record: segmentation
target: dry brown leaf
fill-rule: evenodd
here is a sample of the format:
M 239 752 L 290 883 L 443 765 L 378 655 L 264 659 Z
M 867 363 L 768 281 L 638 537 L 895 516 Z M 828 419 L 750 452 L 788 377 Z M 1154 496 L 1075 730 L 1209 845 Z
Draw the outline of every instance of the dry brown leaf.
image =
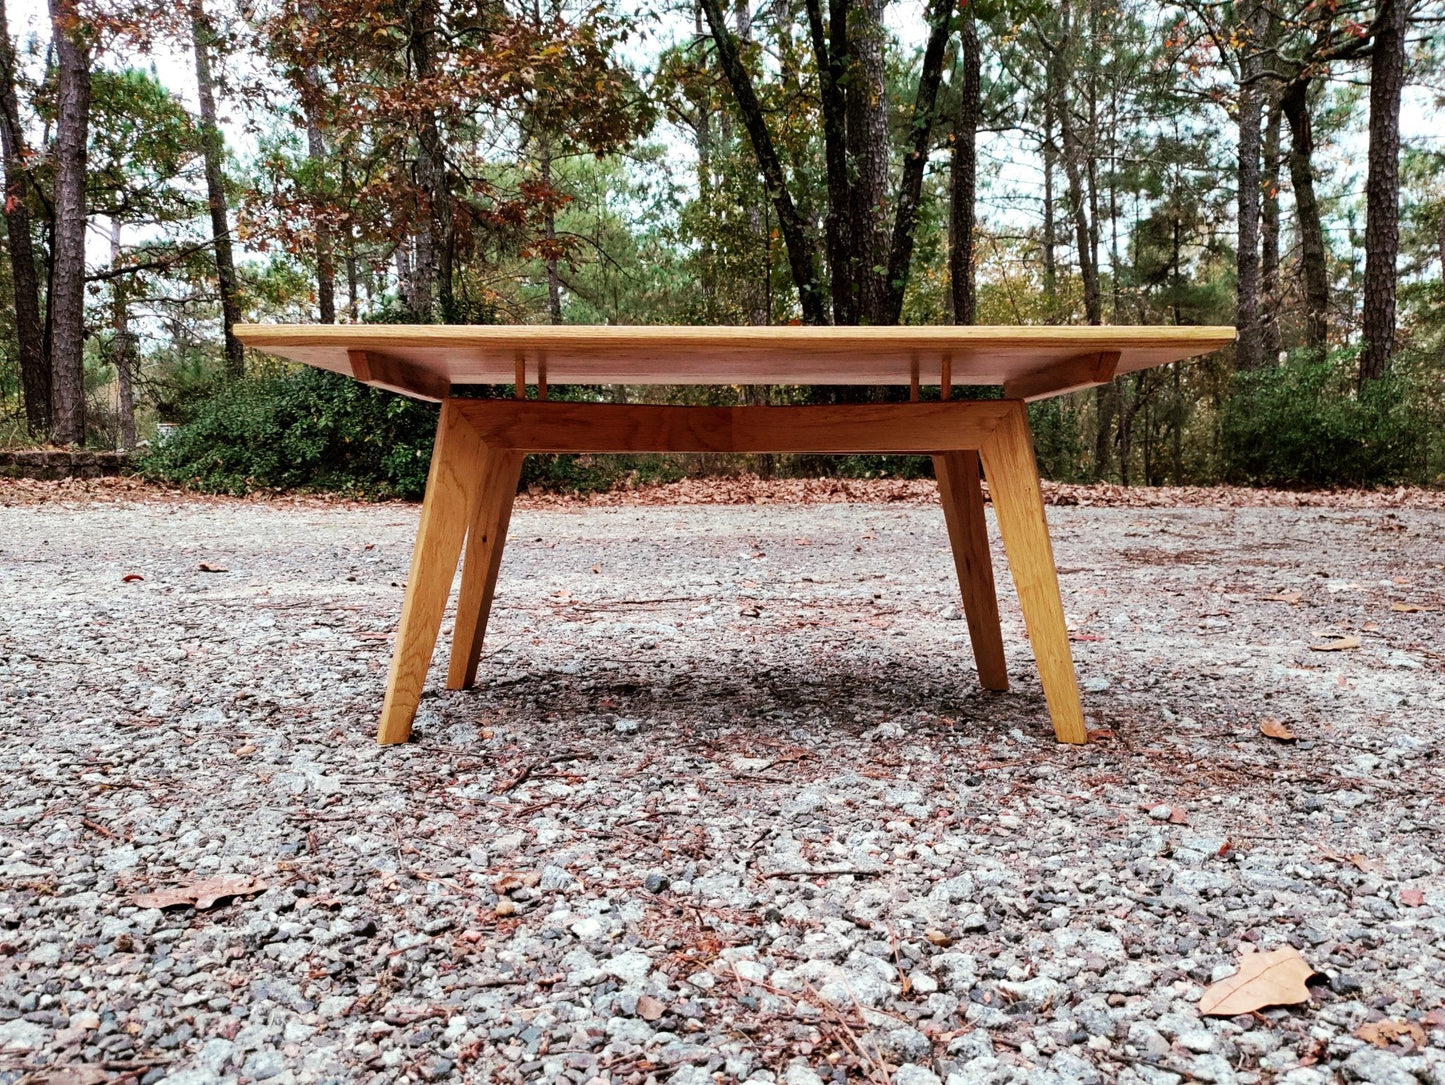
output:
M 113 1076 L 103 1065 L 93 1064 L 80 1064 L 53 1070 L 40 1079 L 47 1085 L 100 1085 L 111 1080 Z
M 1403 613 L 1415 613 L 1432 612 L 1436 610 L 1436 607 L 1410 603 L 1392 602 L 1391 607 L 1392 611 Z
M 1378 632 L 1380 627 L 1378 623 L 1374 621 L 1367 621 L 1361 626 L 1363 632 Z
M 253 876 L 232 875 L 208 879 L 183 887 L 160 890 L 156 892 L 136 895 L 133 899 L 136 905 L 143 908 L 163 908 L 182 905 L 193 905 L 200 910 L 208 909 L 223 898 L 253 895 L 264 891 L 269 887 L 260 879 Z
M 1288 726 L 1278 719 L 1271 717 L 1267 717 L 1261 721 L 1259 728 L 1261 733 L 1267 737 L 1286 742 L 1292 742 L 1297 740 L 1298 736 L 1292 732 Z
M 1432 1028 L 1440 1028 L 1445 1027 L 1445 1009 L 1437 1008 L 1430 1011 L 1424 1016 L 1424 1024 Z
M 1183 807 L 1174 807 L 1171 810 L 1168 820 L 1169 824 L 1182 825 L 1188 825 L 1188 820 L 1187 813 Z
M 1415 888 L 1401 890 L 1400 895 L 1401 903 L 1408 907 L 1419 907 L 1424 905 L 1424 894 L 1422 890 Z
M 1339 651 L 1357 649 L 1362 645 L 1359 637 L 1354 635 L 1330 635 L 1334 638 L 1319 644 L 1312 644 L 1308 647 L 1313 651 Z
M 1267 953 L 1247 953 L 1240 959 L 1238 972 L 1210 986 L 1201 997 L 1198 1008 L 1201 1015 L 1216 1016 L 1232 1016 L 1252 1012 L 1267 1006 L 1295 1004 L 1309 1000 L 1310 994 L 1304 982 L 1314 974 L 1314 970 L 1294 948 L 1287 946 Z
M 637 999 L 637 1015 L 644 1020 L 650 1022 L 658 1020 L 663 1014 L 665 1009 L 664 1004 L 654 996 L 644 995 Z
M 198 567 L 199 571 L 211 573 L 225 573 L 230 571 L 224 567 L 214 566 L 201 562 Z
M 1266 601 L 1276 601 L 1288 603 L 1292 605 L 1298 605 L 1302 598 L 1301 592 L 1288 592 L 1262 596 L 1262 599 Z
M 1417 1022 L 1409 1021 L 1404 1022 L 1385 1020 L 1376 1022 L 1369 1022 L 1362 1025 L 1355 1032 L 1356 1036 L 1377 1047 L 1387 1047 L 1391 1044 L 1406 1039 L 1411 1040 L 1416 1048 L 1423 1047 L 1426 1041 L 1425 1029 Z
M 1111 729 L 1107 727 L 1089 729 L 1086 733 L 1086 742 L 1092 742 L 1109 740 L 1114 737 Z
M 507 872 L 493 882 L 493 890 L 498 894 L 507 894 L 522 888 L 535 888 L 540 882 L 541 876 L 539 872 L 531 871 L 527 872 Z
M 127 583 L 144 580 L 144 577 L 140 574 L 133 573 L 123 576 L 122 580 Z

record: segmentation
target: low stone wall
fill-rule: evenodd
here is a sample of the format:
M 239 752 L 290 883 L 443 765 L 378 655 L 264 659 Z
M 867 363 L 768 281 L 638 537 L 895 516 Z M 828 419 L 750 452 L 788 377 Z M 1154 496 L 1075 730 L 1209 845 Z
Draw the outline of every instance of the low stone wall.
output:
M 120 475 L 128 470 L 133 458 L 133 453 L 120 451 L 58 450 L 28 450 L 0 451 L 0 477 L 52 480 L 68 478 L 94 478 Z

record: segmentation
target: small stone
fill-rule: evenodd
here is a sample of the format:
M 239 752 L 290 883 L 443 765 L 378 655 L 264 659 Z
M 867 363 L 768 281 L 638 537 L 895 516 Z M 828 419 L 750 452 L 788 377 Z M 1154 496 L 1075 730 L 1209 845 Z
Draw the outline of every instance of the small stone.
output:
M 590 941 L 601 937 L 605 930 L 603 924 L 597 919 L 590 917 L 586 917 L 571 924 L 570 929 L 579 940 Z
M 638 731 L 641 726 L 641 721 L 634 718 L 620 718 L 614 724 L 614 732 L 621 734 L 632 734 Z
M 1352 1053 L 1343 1063 L 1342 1070 L 1346 1080 L 1364 1082 L 1370 1085 L 1418 1085 L 1416 1076 L 1407 1069 L 1400 1057 L 1390 1052 L 1370 1047 L 1366 1047 Z
M 498 916 L 508 916 L 513 915 L 516 911 L 516 906 L 513 901 L 503 898 L 497 902 L 494 908 L 494 913 Z
M 669 888 L 671 883 L 669 878 L 663 873 L 656 871 L 651 871 L 644 877 L 643 886 L 649 893 L 660 894 Z
M 794 1064 L 785 1073 L 782 1080 L 784 1085 L 823 1085 L 822 1080 L 817 1073 L 805 1065 L 801 1064 Z M 894 1081 L 898 1080 L 895 1074 Z
M 1172 807 L 1166 804 L 1160 804 L 1151 808 L 1148 812 L 1148 816 L 1152 819 L 1158 821 L 1167 821 L 1170 817 L 1172 813 Z
M 907 1064 L 899 1066 L 890 1077 L 894 1085 L 943 1085 L 941 1079 L 933 1072 L 921 1066 L 914 1064 Z

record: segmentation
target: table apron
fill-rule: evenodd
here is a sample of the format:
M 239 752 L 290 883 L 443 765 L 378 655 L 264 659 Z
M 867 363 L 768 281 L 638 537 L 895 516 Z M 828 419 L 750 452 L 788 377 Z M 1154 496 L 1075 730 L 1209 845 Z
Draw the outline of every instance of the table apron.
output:
M 704 407 L 451 398 L 445 403 L 468 422 L 485 446 L 531 453 L 711 452 L 926 453 L 980 449 L 1002 421 L 1019 408 L 1018 401 L 998 400 L 785 407 L 756 406 Z

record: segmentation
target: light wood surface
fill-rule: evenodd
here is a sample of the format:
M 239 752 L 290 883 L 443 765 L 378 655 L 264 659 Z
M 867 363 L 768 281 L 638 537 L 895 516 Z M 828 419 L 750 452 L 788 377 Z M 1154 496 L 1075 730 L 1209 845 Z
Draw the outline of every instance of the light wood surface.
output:
M 962 401 L 811 407 L 695 407 L 494 399 L 451 399 L 487 445 L 530 453 L 685 452 L 927 452 L 978 447 L 997 422 L 1012 411 L 1006 401 Z
M 1087 735 L 1077 684 L 1025 404 L 1018 400 L 1009 400 L 1010 412 L 992 432 L 979 451 L 1027 631 L 1058 740 L 1064 743 L 1084 743 Z
M 476 484 L 478 493 L 467 539 L 448 676 L 447 687 L 454 690 L 471 688 L 474 684 L 523 460 L 522 453 L 491 447 L 486 451 L 480 478 Z
M 1078 387 L 1061 378 L 1081 365 L 1095 365 L 1100 354 L 1118 352 L 1115 373 L 1125 373 L 1207 353 L 1231 344 L 1235 330 L 1225 327 L 1079 327 L 1033 326 L 783 327 L 286 325 L 235 325 L 234 332 L 249 347 L 433 399 L 441 385 L 513 384 L 521 367 L 525 382 L 536 383 L 542 369 L 549 385 L 588 383 L 728 385 L 732 384 L 911 384 L 916 366 L 922 386 L 999 385 L 1025 378 L 1037 386 Z M 352 350 L 405 366 L 402 380 L 377 379 L 368 375 L 384 371 L 369 359 L 362 374 L 353 363 Z M 426 384 L 416 380 L 418 372 L 430 375 Z
M 1008 680 L 979 473 L 979 459 L 977 451 L 941 452 L 933 456 L 936 477 L 980 682 L 985 689 L 1007 691 Z
M 446 401 L 441 412 L 416 542 L 378 731 L 378 743 L 387 744 L 406 742 L 429 668 L 445 606 L 456 572 L 464 536 L 479 492 L 475 482 L 481 472 L 485 450 L 477 434 L 456 407 L 456 401 Z

